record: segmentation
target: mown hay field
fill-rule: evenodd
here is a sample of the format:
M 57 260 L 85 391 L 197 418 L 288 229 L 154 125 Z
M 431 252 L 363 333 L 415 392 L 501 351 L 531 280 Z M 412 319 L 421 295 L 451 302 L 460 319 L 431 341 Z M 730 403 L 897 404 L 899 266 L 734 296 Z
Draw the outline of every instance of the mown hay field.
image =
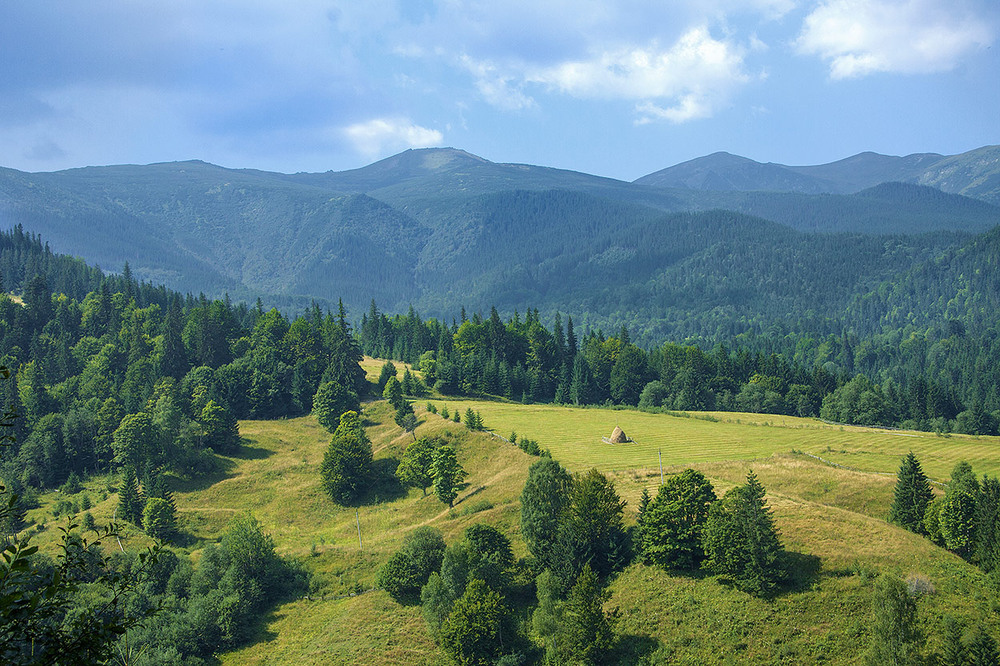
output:
M 636 411 L 479 401 L 434 400 L 435 405 L 448 405 L 450 411 L 472 408 L 480 413 L 486 426 L 505 438 L 512 432 L 534 439 L 572 472 L 595 467 L 602 471 L 658 467 L 661 454 L 664 466 L 695 465 L 727 460 L 751 460 L 794 451 L 817 456 L 829 462 L 864 471 L 895 474 L 902 457 L 912 450 L 931 479 L 946 482 L 955 463 L 966 459 L 977 473 L 1000 474 L 1000 437 L 940 436 L 933 433 L 888 430 L 826 424 L 819 420 L 786 416 L 717 412 L 683 416 Z M 602 437 L 608 437 L 618 424 L 634 442 L 617 445 L 602 443 Z

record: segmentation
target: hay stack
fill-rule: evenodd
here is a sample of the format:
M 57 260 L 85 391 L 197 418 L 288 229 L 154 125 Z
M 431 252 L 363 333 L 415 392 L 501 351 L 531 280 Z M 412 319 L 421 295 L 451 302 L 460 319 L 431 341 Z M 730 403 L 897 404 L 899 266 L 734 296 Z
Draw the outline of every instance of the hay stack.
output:
M 629 442 L 630 441 L 624 432 L 620 427 L 616 426 L 612 433 L 610 439 L 611 443 L 617 444 Z

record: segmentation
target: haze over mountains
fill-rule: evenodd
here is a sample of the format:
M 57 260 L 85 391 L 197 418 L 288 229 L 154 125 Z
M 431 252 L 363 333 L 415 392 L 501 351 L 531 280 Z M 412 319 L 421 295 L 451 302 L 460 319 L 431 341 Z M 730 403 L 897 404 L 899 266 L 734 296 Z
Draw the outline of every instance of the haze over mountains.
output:
M 627 323 L 648 337 L 734 334 L 763 319 L 827 321 L 835 329 L 852 300 L 964 244 L 1000 223 L 1000 147 L 988 147 L 955 156 L 924 154 L 893 158 L 868 152 L 824 166 L 790 167 L 719 153 L 653 173 L 632 183 L 540 166 L 495 163 L 456 149 L 411 150 L 359 169 L 342 172 L 288 174 L 228 169 L 197 161 L 136 166 L 91 167 L 43 174 L 0 169 L 0 227 L 19 225 L 47 240 L 53 248 L 117 272 L 127 260 L 135 276 L 186 291 L 253 299 L 299 308 L 315 298 L 330 304 L 340 297 L 357 315 L 374 298 L 384 311 L 400 311 L 412 304 L 425 316 L 452 316 L 462 306 L 474 310 L 557 309 L 593 324 Z

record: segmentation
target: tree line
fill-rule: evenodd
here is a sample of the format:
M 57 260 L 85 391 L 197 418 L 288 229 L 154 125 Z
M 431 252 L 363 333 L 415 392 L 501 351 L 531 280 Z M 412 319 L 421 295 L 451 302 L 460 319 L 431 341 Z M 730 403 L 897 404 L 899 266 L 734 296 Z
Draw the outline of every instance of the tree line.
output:
M 488 317 L 462 314 L 449 325 L 434 318 L 424 320 L 411 308 L 406 315 L 386 316 L 373 303 L 359 325 L 358 340 L 364 353 L 407 361 L 420 369 L 427 384 L 443 394 L 493 395 L 524 402 L 552 402 L 577 405 L 616 404 L 655 410 L 714 410 L 816 416 L 838 422 L 974 434 L 997 434 L 1000 413 L 995 386 L 978 378 L 983 359 L 970 354 L 948 355 L 942 348 L 975 347 L 958 325 L 951 325 L 949 336 L 932 344 L 914 332 L 907 343 L 897 344 L 897 362 L 887 369 L 882 351 L 889 343 L 881 339 L 859 342 L 854 335 L 831 336 L 818 340 L 806 335 L 781 337 L 774 345 L 747 338 L 747 346 L 732 349 L 719 343 L 707 352 L 697 345 L 667 342 L 646 351 L 631 342 L 627 327 L 610 336 L 592 328 L 579 336 L 572 318 L 554 314 L 551 327 L 545 327 L 536 309 L 503 321 L 494 307 Z

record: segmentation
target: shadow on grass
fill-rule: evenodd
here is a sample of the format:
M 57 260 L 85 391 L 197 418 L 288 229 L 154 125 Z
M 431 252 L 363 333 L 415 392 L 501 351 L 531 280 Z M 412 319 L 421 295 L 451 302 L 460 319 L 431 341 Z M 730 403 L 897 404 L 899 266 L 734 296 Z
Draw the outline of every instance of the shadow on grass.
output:
M 623 666 L 636 666 L 647 663 L 650 656 L 660 645 L 658 640 L 649 636 L 626 634 L 617 637 L 617 643 L 605 662 Z
M 381 458 L 373 461 L 372 467 L 373 471 L 373 480 L 357 503 L 351 506 L 365 506 L 394 501 L 405 497 L 408 492 L 407 488 L 401 484 L 396 475 L 396 470 L 399 464 L 398 460 L 394 458 Z
M 274 455 L 274 451 L 260 447 L 248 446 L 245 439 L 243 444 L 235 453 L 229 454 L 229 457 L 240 460 L 260 460 L 265 459 Z
M 791 551 L 783 551 L 782 562 L 788 577 L 777 595 L 800 592 L 810 589 L 820 579 L 821 559 L 817 556 Z
M 195 476 L 184 478 L 173 476 L 168 476 L 168 485 L 171 491 L 185 493 L 204 490 L 224 480 L 233 476 L 233 471 L 237 464 L 232 460 L 215 455 L 213 464 L 215 468 L 211 471 Z

